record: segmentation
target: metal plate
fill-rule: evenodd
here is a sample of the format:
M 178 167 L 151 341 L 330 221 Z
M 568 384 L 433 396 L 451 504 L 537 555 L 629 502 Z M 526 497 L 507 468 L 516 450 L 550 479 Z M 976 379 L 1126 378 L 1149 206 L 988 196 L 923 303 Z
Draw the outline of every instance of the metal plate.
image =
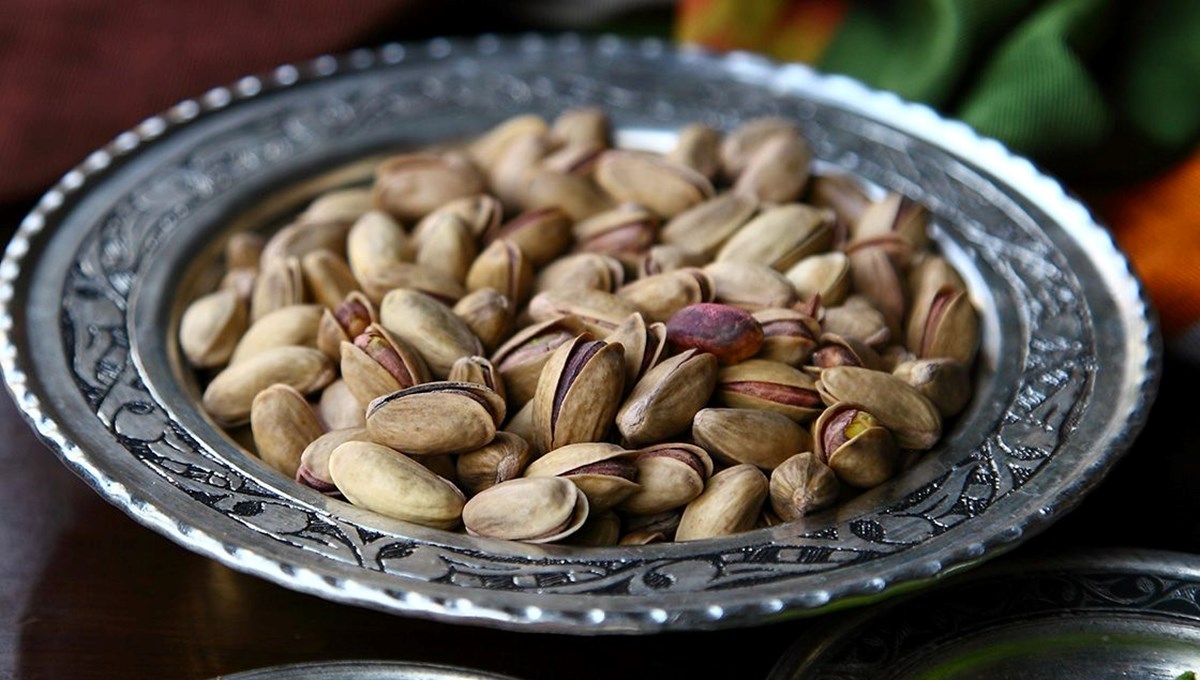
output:
M 515 680 L 511 677 L 478 670 L 443 665 L 392 661 L 332 661 L 324 662 L 290 664 L 252 670 L 221 676 L 213 680 L 288 680 L 298 678 L 309 680 Z
M 1173 680 L 1188 671 L 1200 671 L 1200 561 L 1195 556 L 1153 551 L 1093 551 L 1047 560 L 1026 560 L 985 569 L 937 591 L 846 618 L 837 625 L 799 640 L 772 671 L 771 680 L 847 680 L 865 678 L 892 680 L 987 678 L 997 680 L 1058 680 L 1062 678 Z
M 677 52 L 662 43 L 566 35 L 383 46 L 250 77 L 178 105 L 119 136 L 65 176 L 25 219 L 0 265 L 0 360 L 8 388 L 32 425 L 70 468 L 131 517 L 197 552 L 300 591 L 389 611 L 508 628 L 583 633 L 704 629 L 755 624 L 874 601 L 1001 554 L 1075 505 L 1115 462 L 1143 424 L 1158 378 L 1158 335 L 1141 287 L 1106 232 L 1056 182 L 967 127 L 849 80 L 751 56 Z M 216 256 L 225 235 L 237 229 L 279 222 L 322 189 L 362 180 L 364 156 L 476 134 L 512 114 L 531 111 L 549 115 L 582 103 L 608 109 L 624 144 L 663 148 L 681 123 L 699 120 L 726 129 L 752 116 L 779 115 L 794 119 L 810 140 L 821 168 L 850 172 L 877 186 L 902 192 L 931 208 L 938 246 L 965 274 L 984 329 L 976 398 L 935 449 L 903 476 L 829 512 L 799 522 L 718 540 L 630 548 L 584 549 L 481 540 L 384 520 L 284 480 L 242 452 L 196 408 L 196 379 L 181 366 L 174 330 L 184 303 L 214 282 Z

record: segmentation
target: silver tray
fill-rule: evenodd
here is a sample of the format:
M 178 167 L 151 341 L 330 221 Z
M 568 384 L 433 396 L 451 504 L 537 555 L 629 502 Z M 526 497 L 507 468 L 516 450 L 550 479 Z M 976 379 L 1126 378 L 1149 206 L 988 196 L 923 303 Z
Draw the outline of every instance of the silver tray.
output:
M 64 463 L 134 519 L 197 552 L 296 590 L 397 613 L 508 628 L 577 633 L 644 632 L 751 625 L 866 603 L 922 586 L 1001 554 L 1071 509 L 1125 451 L 1144 421 L 1159 373 L 1159 338 L 1142 289 L 1109 235 L 1052 178 L 966 126 L 852 81 L 748 55 L 676 51 L 662 42 L 564 36 L 393 44 L 279 69 L 185 101 L 119 136 L 66 175 L 22 222 L 0 265 L 0 362 L 8 388 L 25 416 Z M 875 186 L 901 191 L 932 209 L 938 246 L 966 275 L 984 329 L 976 398 L 935 449 L 907 474 L 836 509 L 799 522 L 719 540 L 631 548 L 577 549 L 476 539 L 384 520 L 287 481 L 243 453 L 196 408 L 197 381 L 181 364 L 174 332 L 184 302 L 213 284 L 220 243 L 233 230 L 278 224 L 321 190 L 365 179 L 363 159 L 392 150 L 472 135 L 517 112 L 554 113 L 587 102 L 609 109 L 622 144 L 663 149 L 680 123 L 699 120 L 726 129 L 751 116 L 780 115 L 794 119 L 811 141 L 822 169 L 850 172 Z
M 293 680 L 299 678 L 306 680 L 517 680 L 513 677 L 473 669 L 436 664 L 381 660 L 377 661 L 333 661 L 290 664 L 250 670 L 232 674 L 218 676 L 212 680 Z
M 1047 559 L 1027 559 L 987 568 L 932 593 L 845 617 L 838 625 L 804 636 L 785 654 L 770 675 L 770 680 L 915 680 L 919 678 L 1013 680 L 1060 680 L 1064 678 L 1174 680 L 1189 671 L 1200 672 L 1200 557 L 1167 552 L 1126 550 L 1122 551 L 1088 551 Z

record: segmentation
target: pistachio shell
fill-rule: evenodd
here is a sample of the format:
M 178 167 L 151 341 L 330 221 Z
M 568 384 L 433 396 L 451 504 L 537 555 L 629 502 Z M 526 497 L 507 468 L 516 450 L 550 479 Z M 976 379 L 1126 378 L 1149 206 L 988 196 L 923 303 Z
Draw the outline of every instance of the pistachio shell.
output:
M 893 374 L 914 387 L 933 403 L 943 417 L 950 417 L 956 415 L 962 411 L 972 396 L 970 376 L 965 366 L 954 359 L 919 359 L 902 362 L 894 368 Z
M 771 139 L 780 136 L 795 137 L 799 134 L 793 121 L 778 117 L 761 117 L 746 121 L 725 136 L 720 148 L 720 153 L 724 174 L 731 179 L 740 175 L 760 148 Z
M 564 539 L 580 529 L 588 517 L 589 507 L 586 496 L 570 481 L 556 477 L 531 477 L 505 481 L 481 492 L 468 502 L 462 513 L 467 532 L 472 535 L 537 543 L 545 543 Z
M 369 441 L 365 426 L 329 430 L 313 440 L 304 448 L 300 458 L 300 465 L 296 473 L 296 480 L 307 486 L 326 493 L 338 491 L 329 470 L 329 460 L 334 450 L 340 445 L 349 441 Z
M 550 131 L 545 119 L 533 114 L 525 114 L 506 119 L 471 143 L 467 151 L 479 167 L 490 170 L 506 152 L 509 145 L 515 140 L 531 134 L 539 135 Z
M 408 457 L 383 445 L 362 441 L 350 441 L 340 445 L 333 450 L 329 460 L 329 472 L 338 489 L 354 504 L 386 516 L 439 529 L 452 529 L 460 524 L 464 506 L 464 496 L 454 485 Z
M 663 323 L 646 324 L 644 317 L 639 313 L 633 313 L 610 334 L 604 338 L 606 342 L 620 344 L 624 349 L 624 356 L 626 367 L 625 385 L 629 390 L 635 385 L 644 373 L 657 364 L 667 345 L 666 327 Z
M 614 444 L 586 442 L 567 445 L 546 453 L 532 462 L 525 471 L 525 477 L 557 476 L 570 480 L 588 497 L 589 506 L 592 512 L 603 512 L 610 509 L 627 498 L 639 488 L 636 480 L 636 469 L 630 452 Z
M 837 499 L 840 493 L 838 480 L 832 469 L 822 463 L 816 455 L 810 452 L 803 452 L 789 458 L 772 471 L 769 482 L 769 495 L 772 508 L 781 520 L 790 521 L 802 518 L 812 513 L 831 506 Z
M 348 388 L 360 404 L 368 404 L 375 398 L 429 381 L 431 377 L 426 363 L 413 348 L 378 324 L 373 324 L 351 342 L 342 342 L 340 349 L 340 369 Z
M 515 310 L 509 298 L 493 288 L 483 287 L 471 292 L 458 301 L 453 308 L 454 312 L 480 340 L 485 350 L 489 352 L 494 351 L 509 335 L 513 326 Z
M 750 465 L 736 465 L 715 474 L 708 481 L 703 493 L 688 504 L 684 511 L 675 534 L 675 541 L 687 541 L 724 536 L 742 532 L 752 528 L 768 495 L 769 481 L 760 470 Z
M 812 378 L 797 369 L 779 362 L 757 359 L 752 359 L 732 366 L 722 367 L 718 373 L 715 394 L 717 404 L 735 408 L 756 409 L 778 413 L 800 423 L 809 421 L 825 409 Z
M 467 157 L 452 153 L 439 155 L 424 153 L 399 155 L 386 160 L 377 168 L 373 196 L 374 205 L 401 220 L 418 219 L 451 200 L 483 192 L 486 179 Z
M 690 168 L 711 180 L 715 178 L 720 169 L 719 149 L 721 141 L 721 133 L 706 125 L 696 123 L 685 126 L 679 130 L 676 145 L 667 155 L 667 159 Z
M 882 426 L 891 432 L 898 446 L 910 449 L 929 449 L 936 443 L 941 433 L 941 418 L 936 408 L 915 388 L 893 375 L 858 367 L 842 366 L 824 370 L 816 384 L 826 403 L 847 402 L 857 404 L 877 418 Z
M 532 458 L 532 449 L 528 441 L 517 435 L 507 432 L 498 432 L 493 440 L 480 448 L 459 455 L 455 465 L 460 484 L 471 494 L 476 494 L 497 484 L 520 477 Z
M 690 305 L 711 301 L 714 291 L 711 280 L 703 270 L 689 268 L 668 273 L 645 277 L 625 285 L 615 293 L 621 298 L 635 305 L 640 312 L 651 322 L 666 322 L 678 311 Z
M 320 249 L 327 249 L 340 256 L 345 254 L 345 247 L 349 224 L 343 221 L 298 221 L 287 225 L 274 234 L 265 244 L 259 259 L 259 269 L 265 271 L 269 266 L 290 258 L 300 259 L 309 252 Z
M 807 142 L 797 135 L 776 135 L 763 143 L 749 158 L 746 166 L 738 176 L 734 186 L 734 192 L 752 195 L 764 202 L 782 203 L 798 199 L 808 180 L 812 152 Z
M 416 254 L 416 263 L 421 266 L 440 270 L 457 281 L 466 282 L 467 273 L 476 258 L 477 252 L 475 238 L 468 225 L 459 217 L 451 213 L 443 213 L 440 217 L 432 221 Z
M 319 249 L 307 253 L 301 260 L 301 269 L 305 279 L 307 290 L 311 291 L 313 299 L 319 304 L 326 307 L 334 307 L 344 299 L 348 294 L 359 290 L 359 283 L 343 258 L 332 251 L 325 249 Z
M 181 319 L 179 330 L 180 344 L 189 362 L 197 368 L 209 368 L 221 366 L 228 362 L 233 354 L 239 339 L 246 330 L 248 319 L 248 312 L 245 304 L 234 290 L 227 289 L 213 292 L 199 298 L 188 306 Z
M 638 311 L 633 304 L 613 294 L 589 289 L 572 289 L 568 290 L 550 290 L 537 294 L 529 303 L 528 310 L 531 318 L 537 321 L 544 321 L 564 315 L 574 316 L 585 329 L 599 336 L 607 335 L 632 313 Z
M 251 405 L 250 420 L 256 450 L 265 463 L 291 479 L 296 476 L 303 450 L 324 432 L 315 413 L 302 394 L 289 385 L 274 384 L 259 392 L 254 398 Z
M 430 382 L 395 392 L 372 401 L 366 411 L 367 428 L 373 440 L 411 455 L 433 455 L 471 451 L 491 441 L 505 414 L 504 401 L 493 391 L 475 383 Z
M 301 215 L 299 220 L 316 222 L 325 221 L 352 223 L 364 214 L 372 209 L 371 193 L 369 189 L 363 188 L 349 188 L 324 193 L 312 201 Z
M 773 469 L 792 455 L 813 449 L 811 437 L 803 428 L 787 417 L 777 413 L 739 408 L 708 408 L 698 412 L 693 420 L 692 435 L 695 442 L 717 459 L 728 464 L 749 463 L 768 470 Z
M 727 192 L 696 205 L 672 218 L 664 227 L 661 234 L 664 243 L 671 244 L 711 256 L 715 255 L 728 240 L 746 224 L 759 208 L 755 197 Z
M 326 386 L 335 378 L 336 373 L 329 358 L 321 351 L 308 347 L 285 346 L 271 349 L 229 366 L 214 377 L 205 390 L 202 399 L 203 408 L 215 419 L 223 424 L 231 425 L 243 423 L 249 418 L 253 399 L 259 392 L 276 383 L 290 385 L 304 394 L 310 394 Z
M 524 303 L 530 292 L 533 276 L 533 265 L 522 250 L 514 243 L 506 239 L 498 239 L 490 244 L 472 264 L 466 276 L 467 289 L 473 292 L 487 288 L 498 290 L 508 299 L 519 305 Z
M 540 267 L 552 261 L 567 250 L 571 243 L 571 220 L 566 212 L 556 206 L 527 210 L 484 234 L 483 241 L 489 245 L 500 239 L 508 241 L 522 252 L 528 260 L 532 268 Z
M 317 407 L 318 416 L 326 428 L 332 430 L 365 427 L 365 405 L 356 398 L 342 378 L 332 382 L 322 391 Z
M 665 217 L 674 216 L 714 195 L 713 187 L 707 178 L 688 167 L 675 163 L 657 155 L 641 152 L 621 150 L 610 150 L 601 155 L 597 162 L 595 173 L 596 182 L 616 200 L 636 202 Z
M 767 266 L 755 263 L 730 260 L 714 262 L 704 267 L 704 271 L 709 275 L 715 286 L 715 301 L 753 311 L 766 308 L 776 308 L 789 307 L 795 298 L 795 291 L 790 282 L 779 272 Z
M 800 204 L 786 204 L 766 209 L 748 222 L 726 242 L 716 256 L 717 261 L 738 261 L 764 265 L 779 271 L 785 271 L 805 257 L 825 251 L 832 241 L 832 212 Z
M 871 488 L 882 483 L 891 477 L 897 469 L 897 451 L 890 432 L 879 424 L 876 418 L 857 404 L 843 402 L 832 406 L 814 423 L 814 444 L 817 457 L 828 465 L 839 478 L 848 485 L 859 488 Z
M 448 379 L 453 382 L 469 382 L 485 386 L 493 391 L 503 399 L 505 398 L 505 387 L 502 378 L 489 359 L 481 356 L 469 356 L 458 359 L 451 368 Z
M 690 349 L 663 361 L 648 371 L 636 385 L 617 413 L 616 425 L 625 439 L 635 446 L 661 441 L 686 431 L 694 415 L 702 408 L 712 394 L 717 372 L 716 356 Z
M 316 333 L 316 346 L 333 359 L 340 359 L 340 346 L 342 342 L 350 342 L 369 326 L 377 321 L 375 306 L 365 294 L 357 291 L 348 294 L 346 298 L 333 307 L 321 311 Z M 270 332 L 268 327 L 263 328 L 264 337 Z
M 250 320 L 254 322 L 271 312 L 287 306 L 302 304 L 306 298 L 306 288 L 300 263 L 297 258 L 290 257 L 267 261 L 256 280 L 250 301 Z
M 532 210 L 551 208 L 561 209 L 572 221 L 582 220 L 612 207 L 613 203 L 610 197 L 603 193 L 590 179 L 573 174 L 548 170 L 534 172 L 528 179 L 524 187 L 522 206 Z
M 616 291 L 624 282 L 624 270 L 621 262 L 610 256 L 597 253 L 578 253 L 565 256 L 547 265 L 537 276 L 534 288 L 536 292 L 582 288 L 598 290 L 611 293 Z
M 579 336 L 559 347 L 546 363 L 540 375 L 533 401 L 534 443 L 540 451 L 549 451 L 569 444 L 602 440 L 610 428 L 624 390 L 624 360 L 622 346 Z
M 381 325 L 396 337 L 405 342 L 424 358 L 433 376 L 441 378 L 447 376 L 454 361 L 463 356 L 481 355 L 483 351 L 482 344 L 466 325 L 449 307 L 430 296 L 413 290 L 399 289 L 388 293 L 380 304 L 379 315 Z
M 607 146 L 609 131 L 609 122 L 606 112 L 598 107 L 580 107 L 564 110 L 554 121 L 550 131 L 567 146 Z
M 259 269 L 261 256 L 266 241 L 261 235 L 250 232 L 239 232 L 231 235 L 224 248 L 224 263 L 227 270 L 247 269 L 254 270 Z
M 425 294 L 447 304 L 452 304 L 463 297 L 467 292 L 463 284 L 440 270 L 411 263 L 396 263 L 388 268 L 375 272 L 360 280 L 363 291 L 373 303 L 379 304 L 389 292 L 399 289 L 407 289 Z
M 641 515 L 653 515 L 686 505 L 702 493 L 706 480 L 712 474 L 713 465 L 710 457 L 702 448 L 686 443 L 661 443 L 637 451 L 634 455 L 639 488 L 618 506 L 621 511 Z
M 380 211 L 371 211 L 364 214 L 353 224 L 346 237 L 347 260 L 352 272 L 362 285 L 366 286 L 368 281 L 396 264 L 414 261 L 416 251 L 408 236 L 397 222 L 389 215 Z
M 808 255 L 786 270 L 785 276 L 793 284 L 798 298 L 805 300 L 819 297 L 822 304 L 829 306 L 836 306 L 842 304 L 848 294 L 850 279 L 849 275 L 850 267 L 849 258 L 841 251 Z

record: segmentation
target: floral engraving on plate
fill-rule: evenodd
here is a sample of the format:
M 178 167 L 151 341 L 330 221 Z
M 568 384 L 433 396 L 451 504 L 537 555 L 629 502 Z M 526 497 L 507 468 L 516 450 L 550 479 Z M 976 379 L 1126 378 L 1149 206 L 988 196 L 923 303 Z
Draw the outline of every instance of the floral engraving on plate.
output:
M 348 80 L 329 94 L 303 99 L 213 136 L 163 167 L 96 217 L 94 229 L 81 246 L 63 289 L 61 323 L 75 381 L 102 423 L 133 456 L 193 499 L 270 539 L 364 568 L 462 587 L 557 593 L 633 594 L 671 590 L 737 589 L 868 561 L 916 546 L 978 516 L 1039 473 L 1091 395 L 1095 349 L 1083 293 L 1061 254 L 1037 226 L 1037 218 L 965 164 L 947 161 L 946 153 L 840 109 L 713 76 L 710 82 L 675 82 L 665 79 L 649 88 L 612 55 L 585 51 L 562 58 L 552 75 L 520 56 L 380 72 L 375 79 Z M 451 109 L 465 120 L 497 120 L 513 112 L 532 110 L 548 113 L 585 101 L 606 106 L 618 118 L 670 128 L 695 119 L 724 127 L 757 115 L 782 115 L 798 120 L 819 158 L 928 204 L 947 235 L 1007 296 L 996 302 L 1022 329 L 1024 366 L 995 378 L 999 407 L 990 433 L 977 447 L 959 452 L 922 486 L 879 511 L 838 524 L 818 519 L 801 529 L 778 527 L 756 543 L 685 559 L 595 559 L 582 552 L 570 557 L 502 556 L 423 542 L 374 530 L 279 493 L 200 442 L 155 401 L 137 364 L 130 359 L 130 296 L 160 243 L 187 227 L 204 205 L 236 191 L 246 179 L 320 148 L 348 140 L 395 139 L 397 121 L 417 121 Z

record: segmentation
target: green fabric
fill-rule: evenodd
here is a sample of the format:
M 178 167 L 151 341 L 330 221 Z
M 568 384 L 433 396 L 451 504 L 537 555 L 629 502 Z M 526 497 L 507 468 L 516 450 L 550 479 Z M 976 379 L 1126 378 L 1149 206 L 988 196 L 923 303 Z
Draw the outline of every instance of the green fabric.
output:
M 847 73 L 871 84 L 932 105 L 947 114 L 964 120 L 986 135 L 996 137 L 1020 153 L 1030 155 L 1071 176 L 1122 178 L 1159 168 L 1194 147 L 1200 134 L 1200 0 L 1164 0 L 1145 2 L 1110 0 L 899 0 L 895 2 L 857 2 L 819 64 L 824 71 Z

